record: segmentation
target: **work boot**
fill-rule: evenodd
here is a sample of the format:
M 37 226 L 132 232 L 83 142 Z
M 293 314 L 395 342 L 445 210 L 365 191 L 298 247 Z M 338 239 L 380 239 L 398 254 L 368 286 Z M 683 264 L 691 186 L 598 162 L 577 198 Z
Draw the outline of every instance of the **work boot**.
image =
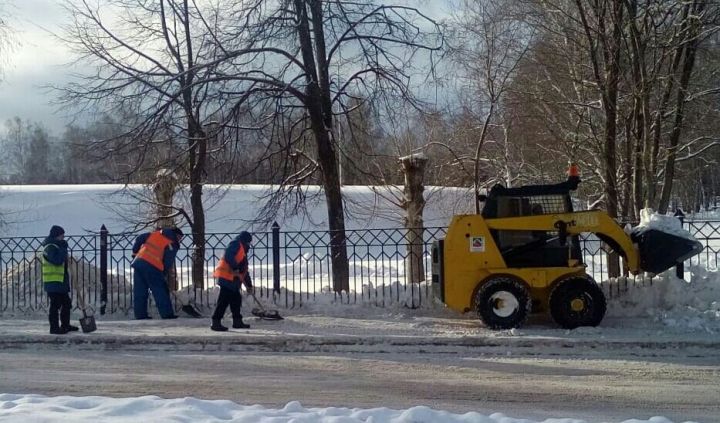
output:
M 161 318 L 166 320 L 169 319 L 177 319 L 178 317 L 177 315 L 173 314 L 172 315 L 161 317 Z
M 220 331 L 220 332 L 224 331 L 228 331 L 228 328 L 222 325 L 220 319 L 212 319 L 212 321 L 211 330 L 216 331 Z
M 233 317 L 233 323 L 232 327 L 236 329 L 249 329 L 250 325 L 244 323 L 241 316 L 237 318 Z
M 67 332 L 77 331 L 80 329 L 76 326 L 67 324 L 69 325 L 65 326 L 61 326 L 63 327 L 61 328 Z
M 50 334 L 63 334 L 67 333 L 67 329 L 61 328 L 59 324 L 57 315 L 54 316 L 49 316 L 50 332 Z
M 54 325 L 53 326 L 51 322 L 50 333 L 51 334 L 65 334 L 69 331 L 68 330 L 62 327 L 60 327 L 57 323 Z

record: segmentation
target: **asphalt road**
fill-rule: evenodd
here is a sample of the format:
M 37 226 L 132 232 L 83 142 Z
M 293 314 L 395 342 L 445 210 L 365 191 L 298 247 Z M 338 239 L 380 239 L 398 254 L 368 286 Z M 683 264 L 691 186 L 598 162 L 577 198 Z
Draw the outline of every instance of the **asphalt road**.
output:
M 259 404 L 276 408 L 296 399 L 307 407 L 407 408 L 418 404 L 455 412 L 477 411 L 486 414 L 500 412 L 512 417 L 540 420 L 550 417 L 582 418 L 589 422 L 611 422 L 662 415 L 678 422 L 689 420 L 704 423 L 720 422 L 720 360 L 717 355 L 693 356 L 597 358 L 600 354 L 570 358 L 514 356 L 512 352 L 477 355 L 470 350 L 444 354 L 411 352 L 311 354 L 303 353 L 178 353 L 160 352 L 84 351 L 80 349 L 56 349 L 40 350 L 19 349 L 0 351 L 0 392 L 54 395 L 99 395 L 117 397 L 155 395 L 166 398 L 190 396 L 206 399 L 229 399 L 242 404 Z

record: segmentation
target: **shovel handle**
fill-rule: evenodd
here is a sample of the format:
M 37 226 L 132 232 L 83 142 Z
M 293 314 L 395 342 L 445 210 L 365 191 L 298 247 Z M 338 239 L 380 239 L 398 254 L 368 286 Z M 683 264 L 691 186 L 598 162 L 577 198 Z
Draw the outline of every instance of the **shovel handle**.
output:
M 252 293 L 248 294 L 252 297 L 256 305 L 264 312 L 265 310 L 261 303 L 259 302 L 254 293 Z

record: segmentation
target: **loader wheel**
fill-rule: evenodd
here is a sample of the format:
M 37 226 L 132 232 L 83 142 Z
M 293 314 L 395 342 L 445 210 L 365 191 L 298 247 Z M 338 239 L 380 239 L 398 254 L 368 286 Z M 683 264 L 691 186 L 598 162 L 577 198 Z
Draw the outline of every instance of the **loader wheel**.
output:
M 550 313 L 553 319 L 561 328 L 574 329 L 581 326 L 598 326 L 604 317 L 607 305 L 605 295 L 595 281 L 588 277 L 571 277 L 558 283 L 550 293 L 549 302 Z
M 510 277 L 493 277 L 484 282 L 478 291 L 475 297 L 476 310 L 481 320 L 491 329 L 507 329 L 519 327 L 524 323 L 530 312 L 532 304 L 528 289 L 521 281 Z

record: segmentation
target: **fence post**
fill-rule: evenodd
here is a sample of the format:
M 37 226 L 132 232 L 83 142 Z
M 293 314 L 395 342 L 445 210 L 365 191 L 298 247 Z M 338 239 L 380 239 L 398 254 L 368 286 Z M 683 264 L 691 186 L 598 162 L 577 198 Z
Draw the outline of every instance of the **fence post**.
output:
M 107 286 L 108 264 L 108 231 L 105 225 L 103 224 L 100 231 L 100 271 L 101 293 L 101 299 L 100 314 L 104 315 L 106 311 L 107 299 Z
M 684 263 L 682 262 L 677 264 L 676 269 L 676 276 L 681 279 L 684 279 Z M 683 227 L 685 215 L 679 207 L 675 212 L 674 216 L 677 217 L 680 222 L 681 228 Z
M 272 248 L 273 270 L 273 291 L 278 294 L 280 293 L 280 227 L 278 223 L 274 222 L 272 226 Z

